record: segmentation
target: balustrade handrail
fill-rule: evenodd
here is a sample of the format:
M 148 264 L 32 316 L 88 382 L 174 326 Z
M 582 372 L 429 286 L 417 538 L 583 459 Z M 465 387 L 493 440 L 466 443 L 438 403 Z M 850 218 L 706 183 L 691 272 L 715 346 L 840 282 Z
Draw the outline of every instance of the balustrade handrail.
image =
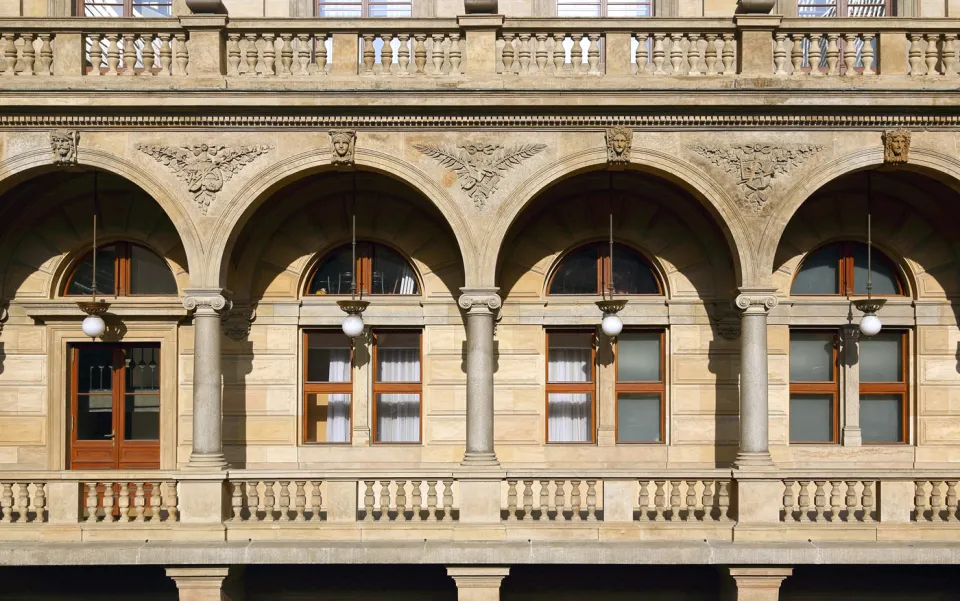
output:
M 13 30 L 27 32 L 79 32 L 98 31 L 125 32 L 149 32 L 186 31 L 180 20 L 168 18 L 54 18 L 32 17 L 8 17 L 0 19 L 0 31 Z
M 245 31 L 262 30 L 295 32 L 321 30 L 327 32 L 360 33 L 369 31 L 384 32 L 426 32 L 459 30 L 460 26 L 456 19 L 442 18 L 356 19 L 277 18 L 238 18 L 227 21 L 226 31 Z
M 0 471 L 0 482 L 33 481 L 53 482 L 60 481 L 68 482 L 111 481 L 116 482 L 129 480 L 134 481 L 177 480 L 188 479 L 198 476 L 187 472 L 172 470 L 65 470 L 61 471 L 16 471 L 6 472 Z
M 700 17 L 690 18 L 572 18 L 508 18 L 504 19 L 502 30 L 551 31 L 565 30 L 602 33 L 618 31 L 629 32 L 637 30 L 660 31 L 671 31 L 678 30 L 703 32 L 712 31 L 734 31 L 736 26 L 733 18 Z

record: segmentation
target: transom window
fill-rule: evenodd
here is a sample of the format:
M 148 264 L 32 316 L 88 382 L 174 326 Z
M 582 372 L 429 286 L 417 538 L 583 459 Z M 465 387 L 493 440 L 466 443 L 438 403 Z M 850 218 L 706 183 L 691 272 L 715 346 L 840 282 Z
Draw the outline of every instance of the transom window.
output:
M 618 0 L 557 0 L 557 16 L 562 18 L 577 17 L 649 17 L 653 15 L 653 0 L 640 1 Z
M 171 17 L 173 4 L 172 0 L 79 0 L 80 6 L 78 13 L 84 16 L 105 18 L 116 17 L 139 17 L 148 18 Z
M 364 17 L 377 18 L 407 18 L 412 16 L 412 2 L 408 0 L 318 0 L 318 8 L 317 13 L 318 17 L 337 18 L 360 18 Z
M 798 0 L 798 17 L 876 17 L 893 16 L 892 0 Z
M 413 267 L 402 255 L 385 245 L 369 242 L 357 242 L 356 265 L 351 264 L 352 250 L 350 245 L 344 245 L 332 251 L 321 260 L 308 284 L 307 293 L 313 295 L 350 295 L 353 273 L 357 274 L 357 293 L 383 295 L 418 295 L 420 291 Z
M 178 291 L 176 281 L 166 261 L 147 248 L 128 242 L 119 242 L 98 247 L 97 252 L 97 292 L 108 295 L 120 296 L 143 295 L 176 295 Z M 68 296 L 93 294 L 92 272 L 93 268 L 93 253 L 89 252 L 77 263 L 64 286 L 63 294 Z
M 560 261 L 553 274 L 548 287 L 548 295 L 596 295 L 607 291 L 610 277 L 609 243 L 597 242 L 582 246 L 565 255 Z M 626 245 L 614 244 L 613 279 L 614 294 L 645 295 L 661 295 L 662 291 L 659 281 L 646 260 L 636 251 Z
M 867 247 L 864 243 L 847 241 L 828 244 L 810 253 L 802 262 L 794 279 L 791 289 L 792 295 L 866 295 L 867 271 Z M 898 275 L 898 271 L 893 261 L 874 248 L 872 252 L 872 293 L 878 295 L 903 295 L 905 288 Z

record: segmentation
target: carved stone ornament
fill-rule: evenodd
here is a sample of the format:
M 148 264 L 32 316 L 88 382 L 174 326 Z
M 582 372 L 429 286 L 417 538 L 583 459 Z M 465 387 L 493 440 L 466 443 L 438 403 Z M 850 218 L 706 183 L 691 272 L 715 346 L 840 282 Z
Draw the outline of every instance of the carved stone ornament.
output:
M 523 144 L 506 148 L 500 145 L 490 144 L 466 144 L 453 147 L 443 145 L 437 146 L 414 144 L 414 148 L 423 154 L 434 159 L 443 167 L 453 171 L 456 175 L 462 189 L 473 201 L 476 208 L 482 209 L 488 199 L 494 195 L 504 173 L 518 166 L 525 160 L 537 154 L 546 148 L 546 144 Z
M 742 312 L 749 312 L 753 313 L 760 312 L 767 312 L 777 306 L 778 302 L 776 295 L 772 294 L 741 294 L 734 300 L 734 306 Z
M 50 141 L 54 164 L 62 166 L 77 165 L 77 149 L 79 142 L 79 131 L 73 130 L 52 130 L 50 133 Z
M 906 164 L 909 159 L 909 152 L 911 141 L 911 134 L 910 130 L 900 128 L 884 131 L 881 136 L 884 148 L 884 163 L 890 165 L 897 165 Z
M 630 156 L 632 148 L 633 130 L 627 127 L 608 128 L 605 132 L 605 137 L 607 153 L 607 161 L 609 165 L 627 165 L 630 161 Z
M 708 305 L 710 317 L 716 331 L 721 337 L 727 340 L 734 340 L 740 337 L 741 331 L 741 320 L 739 315 L 729 303 L 716 303 L 712 305 Z
M 225 297 L 219 294 L 209 294 L 205 295 L 192 295 L 184 297 L 182 301 L 184 308 L 189 311 L 210 312 L 220 313 L 221 311 L 228 310 L 232 305 L 230 301 Z
M 268 145 L 232 147 L 204 144 L 176 147 L 138 144 L 136 148 L 169 168 L 186 184 L 188 191 L 192 193 L 202 214 L 206 214 L 209 206 L 223 186 L 225 181 L 229 180 L 246 165 L 274 148 Z
M 502 300 L 497 294 L 483 294 L 465 293 L 459 297 L 458 304 L 463 310 L 480 309 L 487 309 L 491 311 L 497 311 L 502 306 Z
M 694 145 L 689 147 L 728 174 L 732 174 L 738 185 L 741 202 L 749 209 L 758 213 L 763 210 L 771 195 L 773 183 L 777 175 L 785 175 L 791 170 L 797 167 L 808 158 L 823 149 L 818 145 L 805 145 L 783 146 L 755 143 L 723 147 L 723 148 Z
M 249 334 L 251 330 L 252 322 L 255 321 L 257 313 L 255 305 L 246 305 L 244 306 L 234 306 L 229 309 L 221 313 L 221 321 L 224 333 L 233 340 L 238 341 L 245 339 Z
M 335 129 L 329 131 L 333 152 L 331 164 L 341 166 L 353 166 L 355 163 L 355 152 L 356 132 L 351 130 L 345 130 Z

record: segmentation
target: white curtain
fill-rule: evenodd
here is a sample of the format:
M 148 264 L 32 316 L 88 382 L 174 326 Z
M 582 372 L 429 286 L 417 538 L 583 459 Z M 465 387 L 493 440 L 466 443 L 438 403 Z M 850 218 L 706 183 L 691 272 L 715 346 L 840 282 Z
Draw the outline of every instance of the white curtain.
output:
M 326 433 L 326 442 L 341 443 L 350 441 L 351 426 L 350 419 L 350 408 L 351 394 L 331 394 L 328 398 L 328 409 Z M 329 382 L 350 382 L 350 349 L 330 349 Z
M 415 294 L 415 281 L 413 271 L 410 265 L 404 262 L 402 266 L 399 282 L 399 294 Z
M 377 399 L 378 435 L 379 442 L 419 442 L 420 426 L 420 395 L 416 393 L 393 393 L 391 394 L 379 394 Z M 420 382 L 420 348 L 382 348 L 377 350 L 379 382 Z
M 591 395 L 587 393 L 551 393 L 548 398 L 548 440 L 555 442 L 585 442 L 590 440 L 591 408 Z M 551 347 L 549 351 L 548 381 L 552 383 L 573 383 L 590 381 L 591 348 L 575 348 Z

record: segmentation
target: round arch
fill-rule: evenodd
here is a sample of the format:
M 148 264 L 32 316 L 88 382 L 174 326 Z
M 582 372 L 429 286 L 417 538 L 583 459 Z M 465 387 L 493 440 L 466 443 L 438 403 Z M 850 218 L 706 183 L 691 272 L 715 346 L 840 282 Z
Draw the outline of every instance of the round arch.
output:
M 226 284 L 228 265 L 233 246 L 248 220 L 267 199 L 284 187 L 306 177 L 327 171 L 337 171 L 338 167 L 330 165 L 331 149 L 315 149 L 283 160 L 257 174 L 238 195 L 230 199 L 214 228 L 213 243 L 205 272 L 208 276 L 208 286 L 222 286 Z M 391 177 L 417 191 L 439 210 L 454 234 L 463 259 L 466 284 L 468 287 L 477 271 L 477 252 L 467 221 L 448 194 L 423 171 L 392 155 L 374 150 L 357 148 L 355 158 L 357 168 Z
M 641 296 L 662 296 L 666 298 L 670 298 L 669 282 L 662 264 L 660 260 L 630 240 L 614 238 L 614 244 L 624 247 L 641 257 L 646 266 L 650 271 L 660 291 L 658 295 L 638 295 Z M 557 271 L 562 264 L 570 255 L 579 250 L 595 244 L 607 244 L 609 240 L 596 238 L 580 241 L 565 250 L 554 260 L 545 274 L 541 294 L 543 298 L 552 296 L 549 291 L 550 286 Z
M 747 226 L 738 212 L 734 202 L 717 182 L 695 167 L 663 152 L 644 148 L 642 153 L 635 150 L 632 154 L 629 169 L 645 171 L 672 183 L 693 194 L 716 220 L 730 248 L 738 285 L 752 282 L 754 277 L 753 263 L 750 259 L 751 240 Z M 480 279 L 483 285 L 492 286 L 495 281 L 502 247 L 510 228 L 528 205 L 544 191 L 564 180 L 582 173 L 607 167 L 606 148 L 594 148 L 571 154 L 540 169 L 528 178 L 498 207 L 481 253 Z
M 110 153 L 101 150 L 80 147 L 77 152 L 77 165 L 101 170 L 125 179 L 137 186 L 154 200 L 171 221 L 184 248 L 191 285 L 199 285 L 203 276 L 202 272 L 204 251 L 202 239 L 195 225 L 173 193 L 147 171 L 128 161 Z M 22 153 L 0 163 L 0 197 L 18 184 L 46 173 L 62 169 L 51 164 L 49 148 Z M 8 256 L 11 242 L 8 237 L 0 246 L 0 256 Z
M 759 274 L 769 279 L 775 267 L 777 248 L 792 218 L 806 201 L 825 185 L 844 175 L 884 165 L 884 152 L 881 146 L 857 150 L 841 160 L 827 162 L 814 170 L 786 193 L 776 205 L 759 240 L 757 257 Z M 931 177 L 960 192 L 960 160 L 935 150 L 913 147 L 910 151 L 910 163 L 899 168 L 912 170 Z

